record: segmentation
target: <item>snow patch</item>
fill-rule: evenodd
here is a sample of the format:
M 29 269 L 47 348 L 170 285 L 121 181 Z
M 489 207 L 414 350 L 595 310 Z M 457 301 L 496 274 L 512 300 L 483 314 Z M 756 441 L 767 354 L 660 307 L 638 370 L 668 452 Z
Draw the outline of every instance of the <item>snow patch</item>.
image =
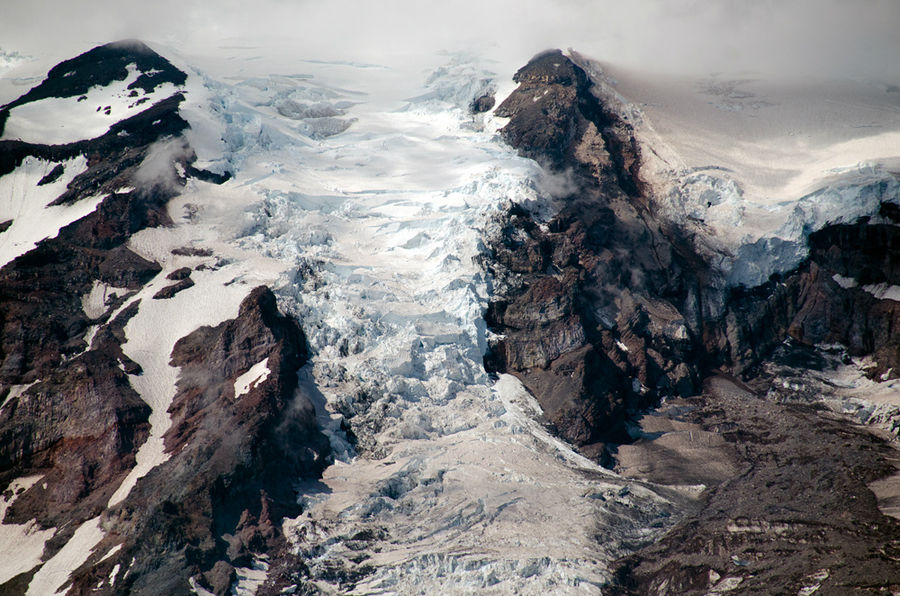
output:
M 815 347 L 829 364 L 820 371 L 767 365 L 768 371 L 774 375 L 778 386 L 786 392 L 773 386 L 766 398 L 809 401 L 821 404 L 860 423 L 879 428 L 894 436 L 900 434 L 900 379 L 890 379 L 890 369 L 883 374 L 880 381 L 871 379 L 868 372 L 877 365 L 871 357 L 849 360 L 846 346 L 821 344 Z
M 120 563 L 115 564 L 110 573 L 108 580 L 111 587 L 114 587 L 116 582 L 118 573 L 120 570 Z
M 890 300 L 900 302 L 900 286 L 896 286 L 885 283 L 868 285 L 862 287 L 862 289 L 880 300 Z
M 215 594 L 204 588 L 198 583 L 194 577 L 190 577 L 188 581 L 192 593 L 198 596 L 215 596 Z
M 39 381 L 35 381 L 27 384 L 15 384 L 10 386 L 9 391 L 6 398 L 0 406 L 1 409 L 12 400 L 18 398 Z M 2 520 L 2 515 L 0 515 L 0 520 Z
M 244 373 L 237 378 L 234 383 L 235 400 L 239 398 L 266 380 L 271 372 L 267 366 L 268 358 L 254 365 Z
M 821 583 L 830 577 L 830 571 L 827 569 L 823 569 L 803 579 L 808 582 L 812 582 L 811 584 L 803 587 L 799 590 L 797 596 L 811 596 L 821 588 Z
M 56 237 L 62 228 L 94 211 L 102 201 L 102 196 L 84 198 L 73 204 L 49 206 L 53 201 L 61 195 L 72 180 L 87 169 L 87 161 L 83 155 L 59 164 L 45 161 L 32 157 L 25 158 L 22 164 L 10 173 L 0 177 L 0 222 L 12 220 L 12 224 L 0 234 L 0 267 L 33 249 L 41 240 Z M 40 186 L 36 184 L 57 165 L 63 165 L 66 171 L 54 182 Z
M 267 561 L 260 557 L 255 557 L 250 567 L 239 567 L 235 569 L 237 580 L 232 590 L 235 596 L 253 596 L 266 581 L 268 574 L 269 566 Z
M 100 526 L 100 515 L 85 522 L 76 530 L 72 537 L 61 550 L 42 566 L 34 576 L 29 585 L 25 596 L 47 596 L 53 594 L 62 594 L 61 589 L 71 574 L 89 558 L 95 546 L 101 541 L 105 534 Z
M 26 491 L 43 478 L 43 474 L 14 479 L 3 493 L 10 492 L 9 498 L 0 493 L 0 584 L 4 583 L 18 575 L 29 571 L 40 564 L 45 543 L 56 534 L 56 528 L 41 530 L 34 519 L 22 524 L 8 524 L 2 523 L 10 506 L 14 503 L 18 496 Z
M 108 302 L 126 294 L 129 290 L 126 288 L 120 288 L 95 280 L 90 291 L 82 297 L 82 308 L 89 319 L 97 319 L 103 316 L 109 309 Z
M 900 302 L 900 286 L 892 285 L 885 283 L 865 285 L 860 288 L 870 294 L 877 299 L 882 300 L 890 300 Z M 835 282 L 843 288 L 848 289 L 859 287 L 859 282 L 855 279 L 850 277 L 846 277 L 836 273 L 832 278 Z
M 155 103 L 171 96 L 179 89 L 169 82 L 158 86 L 149 94 L 138 88 L 135 97 L 128 86 L 137 80 L 141 73 L 133 63 L 128 65 L 128 76 L 123 81 L 114 81 L 106 86 L 93 86 L 86 94 L 86 99 L 79 101 L 78 97 L 57 98 L 51 97 L 17 106 L 11 110 L 0 140 L 19 139 L 26 142 L 44 144 L 65 144 L 101 136 L 114 124 L 147 109 Z
M 839 274 L 834 274 L 832 278 L 839 286 L 845 289 L 850 289 L 854 288 L 858 286 L 858 282 L 853 278 L 843 276 Z
M 121 550 L 123 546 L 122 544 L 118 544 L 111 548 L 98 562 L 102 562 L 108 559 L 114 555 Z

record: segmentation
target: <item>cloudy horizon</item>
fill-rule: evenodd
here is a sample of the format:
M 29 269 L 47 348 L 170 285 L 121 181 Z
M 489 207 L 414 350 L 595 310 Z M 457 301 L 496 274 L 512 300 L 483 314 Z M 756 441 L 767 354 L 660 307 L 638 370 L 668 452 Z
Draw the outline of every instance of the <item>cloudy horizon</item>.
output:
M 268 0 L 252 4 L 228 0 L 209 6 L 162 0 L 151 5 L 97 0 L 88 8 L 84 4 L 39 0 L 4 7 L 4 17 L 0 26 L 0 48 L 30 55 L 52 54 L 59 59 L 110 41 L 131 37 L 180 49 L 186 53 L 213 52 L 222 45 L 242 43 L 284 48 L 308 58 L 334 57 L 373 60 L 411 53 L 470 48 L 491 53 L 501 60 L 522 63 L 535 53 L 551 47 L 572 48 L 600 60 L 638 69 L 679 73 L 703 73 L 713 71 L 749 71 L 795 74 L 900 78 L 900 39 L 895 30 L 900 21 L 900 3 L 890 0 L 811 0 L 765 1 L 749 4 L 733 0 L 718 2 L 693 0 L 625 2 L 569 0 L 550 2 L 539 0 L 449 3 L 432 1 L 387 0 L 377 5 L 351 0 L 328 2 L 296 2 Z

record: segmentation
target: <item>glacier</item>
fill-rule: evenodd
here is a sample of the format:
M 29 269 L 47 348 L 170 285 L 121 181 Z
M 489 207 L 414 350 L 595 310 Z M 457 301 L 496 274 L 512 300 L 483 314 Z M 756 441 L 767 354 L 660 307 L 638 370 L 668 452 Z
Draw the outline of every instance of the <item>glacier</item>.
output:
M 671 220 L 694 232 L 698 248 L 722 274 L 727 285 L 753 287 L 766 282 L 771 275 L 794 269 L 806 258 L 808 235 L 828 225 L 854 222 L 865 216 L 877 223 L 880 203 L 900 203 L 900 116 L 891 86 L 877 80 L 834 80 L 801 75 L 789 78 L 750 72 L 737 76 L 720 73 L 701 78 L 626 70 L 573 53 L 574 57 L 596 82 L 597 93 L 635 127 L 635 133 L 644 148 L 642 174 L 657 198 L 657 206 Z
M 165 459 L 161 440 L 178 371 L 167 361 L 174 342 L 202 324 L 215 324 L 233 315 L 245 294 L 259 282 L 273 286 L 281 309 L 301 322 L 314 357 L 301 374 L 301 390 L 314 403 L 336 458 L 319 483 L 300 486 L 305 512 L 283 526 L 294 550 L 308 562 L 312 582 L 324 592 L 339 592 L 338 577 L 356 576 L 355 593 L 431 593 L 442 591 L 501 593 L 597 593 L 609 578 L 609 563 L 663 533 L 704 486 L 661 487 L 618 475 L 581 456 L 542 426 L 540 407 L 514 376 L 488 376 L 482 364 L 490 334 L 483 318 L 494 283 L 482 263 L 488 241 L 500 232 L 500 219 L 513 203 L 538 214 L 551 214 L 565 181 L 544 172 L 536 162 L 520 157 L 496 134 L 504 119 L 470 112 L 471 99 L 492 92 L 501 100 L 512 88 L 508 71 L 477 53 L 442 53 L 399 64 L 287 60 L 259 65 L 251 49 L 233 48 L 225 57 L 182 56 L 175 59 L 189 74 L 182 113 L 192 127 L 186 135 L 200 167 L 232 177 L 220 187 L 193 179 L 169 206 L 173 227 L 144 230 L 128 246 L 164 269 L 118 311 L 164 287 L 167 275 L 186 264 L 210 266 L 194 276 L 195 286 L 166 301 L 145 300 L 127 328 L 123 351 L 147 371 L 130 382 L 153 408 L 151 438 L 138 455 L 138 464 L 109 502 L 123 500 L 140 476 Z M 590 71 L 652 146 L 666 138 L 652 181 L 677 221 L 697 224 L 728 285 L 753 286 L 796 266 L 806 255 L 805 236 L 824 225 L 874 216 L 881 201 L 898 202 L 900 182 L 892 164 L 860 147 L 859 163 L 803 165 L 821 175 L 800 185 L 764 189 L 737 169 L 684 158 L 680 137 L 652 127 L 662 117 L 623 76 L 594 66 Z M 86 543 L 97 544 L 103 532 L 92 518 L 31 586 L 54 591 L 81 560 Z M 726 89 L 726 99 L 711 108 L 733 116 L 770 109 L 764 96 L 751 101 Z M 77 161 L 30 206 L 37 214 L 84 165 Z M 3 183 L 33 185 L 51 166 L 29 161 Z M 238 593 L 251 593 L 265 578 L 267 563 L 242 568 Z M 263 360 L 235 382 L 236 398 L 269 372 Z M 104 315 L 106 288 L 96 284 L 84 301 L 85 312 Z M 109 122 L 98 117 L 72 138 L 104 130 Z M 209 249 L 212 256 L 176 255 L 173 248 Z M 892 299 L 893 287 L 870 290 Z M 148 162 L 147 173 L 157 183 L 161 176 Z M 41 228 L 33 243 L 55 232 Z M 370 558 L 358 558 L 361 543 Z
M 455 54 L 413 76 L 385 65 L 305 62 L 303 74 L 233 77 L 227 86 L 207 76 L 205 93 L 218 120 L 221 154 L 205 156 L 211 168 L 236 174 L 227 185 L 255 197 L 232 231 L 234 245 L 286 265 L 276 285 L 281 307 L 301 321 L 315 355 L 302 383 L 331 439 L 336 459 L 317 487 L 304 487 L 305 514 L 284 524 L 285 533 L 309 565 L 312 580 L 323 592 L 338 591 L 334 577 L 357 577 L 354 593 L 426 593 L 441 590 L 535 593 L 596 593 L 609 578 L 607 565 L 636 545 L 651 541 L 672 523 L 679 505 L 700 493 L 702 485 L 663 489 L 617 476 L 578 455 L 539 425 L 540 409 L 514 377 L 489 378 L 481 364 L 488 334 L 483 317 L 493 282 L 479 264 L 480 251 L 497 230 L 497 217 L 514 202 L 536 212 L 552 213 L 559 180 L 550 180 L 535 163 L 516 156 L 496 135 L 503 119 L 469 113 L 469 103 L 484 92 L 509 93 L 510 86 L 476 55 Z M 882 164 L 864 163 L 824 174 L 812 191 L 774 201 L 746 195 L 747 182 L 722 170 L 669 169 L 664 176 L 673 219 L 702 218 L 718 237 L 711 241 L 727 284 L 755 285 L 794 267 L 806 256 L 805 236 L 827 223 L 850 222 L 875 213 L 881 201 L 897 201 L 897 175 Z M 650 122 L 638 106 L 617 95 L 621 109 L 634 121 Z M 209 120 L 196 120 L 191 134 L 210 140 Z M 764 226 L 736 236 L 733 231 L 751 221 Z M 616 91 L 608 77 L 593 69 L 605 89 Z M 372 557 L 360 563 L 360 544 Z
M 628 551 L 626 544 L 650 539 L 675 518 L 676 503 L 698 493 L 695 485 L 662 492 L 638 482 L 625 480 L 577 454 L 538 423 L 541 410 L 513 376 L 491 379 L 482 366 L 488 334 L 483 317 L 492 284 L 480 262 L 488 237 L 499 232 L 498 217 L 513 203 L 552 212 L 554 180 L 502 143 L 496 131 L 504 123 L 490 115 L 472 115 L 468 104 L 481 93 L 512 90 L 476 55 L 452 54 L 435 56 L 435 64 L 410 83 L 411 73 L 378 65 L 302 63 L 302 74 L 222 78 L 196 70 L 187 81 L 189 136 L 202 166 L 235 176 L 214 190 L 192 180 L 178 203 L 204 206 L 193 211 L 188 227 L 210 225 L 240 253 L 279 263 L 280 272 L 272 282 L 282 309 L 300 320 L 315 357 L 302 373 L 301 388 L 316 405 L 337 459 L 318 487 L 303 487 L 305 514 L 285 523 L 285 533 L 308 562 L 319 589 L 333 590 L 334 567 L 361 572 L 352 536 L 374 536 L 372 570 L 357 586 L 357 592 L 424 592 L 456 586 L 460 589 L 595 592 L 610 579 L 605 565 Z M 209 196 L 195 201 L 191 193 L 229 196 L 247 208 L 227 212 Z

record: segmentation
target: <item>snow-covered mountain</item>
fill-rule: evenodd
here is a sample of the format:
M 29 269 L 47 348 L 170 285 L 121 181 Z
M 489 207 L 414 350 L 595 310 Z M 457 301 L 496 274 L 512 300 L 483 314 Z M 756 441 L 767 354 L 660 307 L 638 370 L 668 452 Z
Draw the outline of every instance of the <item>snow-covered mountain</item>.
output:
M 390 64 L 258 56 L 255 47 L 231 47 L 212 57 L 128 41 L 104 45 L 56 65 L 27 92 L 0 98 L 0 405 L 0 593 L 718 593 L 729 590 L 899 589 L 900 524 L 893 517 L 900 372 L 900 197 L 897 92 L 889 85 L 720 79 L 663 81 L 604 65 L 574 51 L 541 53 L 515 74 L 477 53 L 443 53 Z M 28 59 L 11 53 L 0 76 L 12 80 Z

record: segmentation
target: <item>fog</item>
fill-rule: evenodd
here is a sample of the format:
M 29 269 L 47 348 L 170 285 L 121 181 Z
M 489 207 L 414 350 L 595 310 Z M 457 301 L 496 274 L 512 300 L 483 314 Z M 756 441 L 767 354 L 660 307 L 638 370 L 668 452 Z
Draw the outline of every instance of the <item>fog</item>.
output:
M 312 59 L 335 58 L 374 61 L 439 50 L 477 49 L 505 62 L 519 64 L 538 51 L 552 47 L 573 48 L 594 58 L 628 67 L 679 73 L 722 71 L 897 78 L 900 74 L 900 3 L 896 0 L 679 0 L 556 0 L 444 1 L 424 0 L 383 0 L 377 3 L 358 0 L 301 1 L 263 0 L 252 2 L 225 0 L 198 5 L 180 0 L 144 2 L 98 0 L 88 3 L 40 0 L 5 2 L 0 23 L 0 48 L 35 55 L 66 56 L 115 39 L 135 37 L 192 52 L 212 52 L 224 45 L 265 45 Z

